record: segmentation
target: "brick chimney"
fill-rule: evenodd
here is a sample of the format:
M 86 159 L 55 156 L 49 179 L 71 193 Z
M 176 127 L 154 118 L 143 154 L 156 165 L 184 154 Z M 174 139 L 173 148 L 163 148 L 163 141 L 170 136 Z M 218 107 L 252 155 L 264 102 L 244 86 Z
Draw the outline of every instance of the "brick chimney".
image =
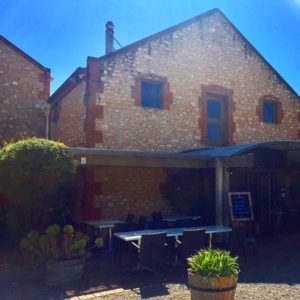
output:
M 114 51 L 114 24 L 110 21 L 109 20 L 106 24 L 106 49 L 105 53 L 108 54 Z

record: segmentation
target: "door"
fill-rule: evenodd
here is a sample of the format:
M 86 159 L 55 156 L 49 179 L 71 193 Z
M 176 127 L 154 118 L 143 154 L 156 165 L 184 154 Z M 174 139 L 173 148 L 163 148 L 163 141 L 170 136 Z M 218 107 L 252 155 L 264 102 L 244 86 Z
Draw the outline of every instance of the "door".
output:
M 227 145 L 228 141 L 227 127 L 228 120 L 227 97 L 210 93 L 207 93 L 207 109 L 206 132 L 206 144 L 210 145 L 214 145 L 218 146 Z

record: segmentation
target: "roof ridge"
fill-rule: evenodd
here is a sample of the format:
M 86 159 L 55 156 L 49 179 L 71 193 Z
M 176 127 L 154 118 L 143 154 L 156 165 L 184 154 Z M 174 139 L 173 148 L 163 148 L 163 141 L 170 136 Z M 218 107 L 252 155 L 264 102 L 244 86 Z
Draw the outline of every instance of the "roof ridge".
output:
M 180 28 L 188 25 L 193 22 L 198 21 L 213 14 L 217 13 L 221 14 L 223 18 L 227 21 L 234 31 L 243 39 L 245 43 L 251 47 L 251 48 L 258 56 L 275 74 L 279 79 L 296 97 L 300 102 L 300 95 L 296 91 L 279 73 L 254 46 L 240 31 L 227 17 L 219 8 L 214 8 L 210 10 L 179 23 L 176 25 L 170 27 L 137 41 L 117 50 L 99 57 L 88 56 L 88 59 L 96 60 L 100 60 L 100 61 L 108 59 L 123 52 L 125 52 L 129 49 L 138 46 L 147 42 L 153 39 L 155 39 L 166 34 L 174 31 Z
M 218 12 L 222 13 L 220 9 L 216 8 L 212 9 L 200 14 L 181 22 L 177 24 L 150 35 L 121 48 L 112 52 L 99 57 L 95 57 L 89 56 L 87 57 L 89 58 L 97 60 L 103 60 L 120 53 L 124 52 L 130 48 L 131 48 L 149 41 L 149 40 L 157 38 L 167 33 L 172 32 L 193 22 Z

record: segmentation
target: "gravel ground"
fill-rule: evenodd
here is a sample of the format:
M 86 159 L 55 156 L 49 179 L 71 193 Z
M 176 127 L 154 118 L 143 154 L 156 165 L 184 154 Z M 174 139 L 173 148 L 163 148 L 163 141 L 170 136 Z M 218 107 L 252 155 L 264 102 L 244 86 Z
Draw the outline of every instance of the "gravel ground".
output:
M 240 283 L 237 288 L 235 300 L 245 300 L 243 299 L 252 300 L 279 300 L 283 299 L 296 300 L 300 299 L 300 284 L 290 286 L 286 284 L 266 284 L 262 283 L 258 284 L 248 284 Z M 190 295 L 189 291 L 185 285 L 173 284 L 175 285 L 167 285 L 164 290 L 158 286 L 154 287 L 148 287 L 149 292 L 147 293 L 146 297 L 143 296 L 143 292 L 139 289 L 136 289 L 122 293 L 104 297 L 95 298 L 101 300 L 133 300 L 137 299 L 162 300 L 190 300 Z M 152 296 L 148 296 L 152 292 Z M 155 296 L 155 292 L 157 293 Z
M 0 300 L 7 300 L 48 300 L 74 299 L 79 300 L 87 299 L 96 300 L 121 300 L 149 299 L 162 300 L 177 299 L 181 300 L 190 299 L 190 293 L 186 286 L 187 280 L 187 273 L 185 268 L 181 268 L 160 270 L 159 274 L 155 275 L 144 272 L 136 273 L 129 273 L 119 269 L 115 264 L 112 256 L 96 255 L 89 261 L 82 280 L 72 285 L 58 288 L 52 288 L 45 286 L 42 270 L 33 271 L 11 262 L 3 254 L 0 258 Z M 241 261 L 241 271 L 236 292 L 236 300 L 247 299 L 263 300 L 300 299 L 300 236 L 276 238 L 258 241 L 257 254 L 247 258 L 247 262 Z M 120 288 L 125 291 L 107 296 L 98 297 L 104 291 L 113 291 Z
M 242 264 L 241 268 L 241 272 L 236 292 L 236 300 L 252 299 L 255 300 L 280 300 L 285 299 L 292 300 L 300 300 L 300 237 L 286 238 L 275 238 L 259 242 L 256 255 L 247 257 L 247 262 Z M 163 300 L 178 299 L 183 300 L 190 299 L 190 293 L 185 283 L 168 283 L 164 286 L 160 285 L 151 286 L 129 290 L 119 294 L 96 298 L 100 300 L 122 300 L 148 299 Z

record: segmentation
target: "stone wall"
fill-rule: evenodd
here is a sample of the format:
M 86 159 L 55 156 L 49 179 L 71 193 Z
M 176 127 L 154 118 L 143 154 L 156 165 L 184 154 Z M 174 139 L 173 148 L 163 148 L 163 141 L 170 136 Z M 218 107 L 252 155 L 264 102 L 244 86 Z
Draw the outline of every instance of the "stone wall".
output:
M 166 180 L 166 174 L 163 169 L 147 168 L 138 168 L 106 167 L 100 168 L 101 167 L 94 169 L 94 182 L 98 187 L 94 189 L 93 202 L 92 204 L 95 209 L 99 208 L 101 211 L 101 218 L 113 218 L 124 219 L 128 213 L 132 213 L 137 216 L 142 215 L 150 216 L 153 211 L 161 211 L 165 214 L 170 213 L 170 206 L 163 198 L 161 194 L 161 186 Z
M 63 142 L 68 146 L 84 146 L 85 140 L 85 135 L 84 126 L 86 115 L 86 108 L 84 102 L 86 83 L 83 79 L 79 84 L 74 87 L 64 98 L 63 101 L 58 101 L 52 104 L 51 113 L 51 127 L 50 132 L 51 139 Z
M 201 128 L 203 104 L 202 89 L 209 87 L 228 90 L 232 91 L 232 102 L 231 112 L 232 124 L 230 128 L 231 143 L 235 144 L 271 140 L 295 140 L 299 138 L 298 134 L 300 127 L 298 118 L 299 104 L 294 94 L 282 81 L 279 77 L 232 27 L 222 14 L 217 12 L 212 15 L 184 26 L 174 32 L 170 32 L 153 38 L 146 43 L 142 43 L 110 56 L 103 59 L 89 59 L 88 68 L 93 70 L 93 78 L 100 78 L 98 85 L 101 89 L 88 91 L 90 96 L 89 101 L 94 102 L 102 112 L 100 117 L 94 119 L 95 132 L 91 139 L 90 147 L 136 150 L 153 150 L 176 151 L 203 146 Z M 172 96 L 172 101 L 167 109 L 152 109 L 140 107 L 135 99 L 136 91 L 136 79 L 140 76 L 158 76 L 165 79 L 169 85 L 169 92 Z M 258 112 L 261 97 L 270 95 L 279 100 L 282 108 L 282 119 L 280 124 L 268 124 L 261 121 Z
M 5 141 L 16 140 L 22 137 L 29 137 L 34 136 L 41 137 L 45 137 L 46 131 L 46 118 L 44 113 L 37 106 L 44 102 L 48 99 L 50 91 L 50 70 L 42 67 L 32 61 L 15 49 L 0 38 L 0 144 Z

